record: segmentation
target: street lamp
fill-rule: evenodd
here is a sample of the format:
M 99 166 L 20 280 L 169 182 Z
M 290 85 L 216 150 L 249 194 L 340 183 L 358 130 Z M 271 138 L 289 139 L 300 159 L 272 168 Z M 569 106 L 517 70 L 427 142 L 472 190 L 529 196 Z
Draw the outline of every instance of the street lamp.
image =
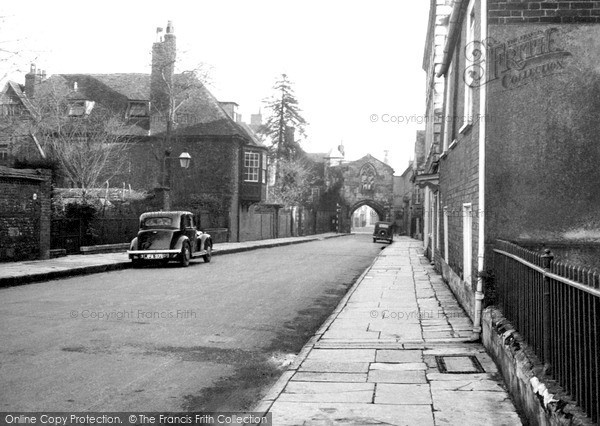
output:
M 169 193 L 172 185 L 172 180 L 171 167 L 170 160 L 172 160 L 171 156 L 171 150 L 167 149 L 164 154 L 164 161 L 165 177 L 162 190 L 163 190 L 163 210 L 167 211 L 171 209 L 170 197 Z M 182 152 L 178 158 L 180 166 L 184 169 L 188 169 L 190 165 L 192 156 L 187 152 Z
M 179 155 L 180 166 L 185 169 L 188 169 L 191 161 L 191 156 L 188 152 L 184 152 Z

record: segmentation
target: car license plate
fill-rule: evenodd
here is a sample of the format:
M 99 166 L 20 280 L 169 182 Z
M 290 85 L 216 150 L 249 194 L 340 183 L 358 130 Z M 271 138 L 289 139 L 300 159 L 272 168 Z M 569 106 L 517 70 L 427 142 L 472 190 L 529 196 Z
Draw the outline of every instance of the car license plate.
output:
M 167 255 L 165 254 L 146 254 L 148 255 L 143 255 L 143 258 L 146 259 L 163 259 L 167 257 Z

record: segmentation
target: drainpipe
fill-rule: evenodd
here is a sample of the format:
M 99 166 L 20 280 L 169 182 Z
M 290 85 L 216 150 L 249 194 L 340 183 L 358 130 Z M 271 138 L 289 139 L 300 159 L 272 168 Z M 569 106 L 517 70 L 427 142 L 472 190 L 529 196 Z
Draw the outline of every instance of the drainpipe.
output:
M 452 59 L 454 48 L 460 34 L 460 26 L 462 23 L 462 15 L 463 9 L 469 4 L 468 0 L 455 0 L 451 14 L 449 18 L 448 29 L 447 33 L 448 37 L 445 44 L 442 63 L 436 75 L 440 77 L 446 73 Z M 483 4 L 484 0 L 482 0 Z
M 479 87 L 480 92 L 479 117 L 479 129 L 478 182 L 478 200 L 479 204 L 478 219 L 478 237 L 477 268 L 478 272 L 482 271 L 484 267 L 485 239 L 485 175 L 486 171 L 485 167 L 486 125 L 487 99 L 487 86 L 485 81 Z M 473 336 L 475 339 L 479 339 L 481 335 L 482 309 L 482 303 L 484 298 L 483 287 L 483 279 L 480 273 L 478 273 L 476 290 L 475 295 L 475 304 Z M 487 38 L 488 21 L 487 16 L 487 1 L 481 1 L 481 41 L 484 42 Z M 482 49 L 483 59 L 485 65 L 485 49 Z M 487 77 L 487 69 L 484 67 L 484 78 Z

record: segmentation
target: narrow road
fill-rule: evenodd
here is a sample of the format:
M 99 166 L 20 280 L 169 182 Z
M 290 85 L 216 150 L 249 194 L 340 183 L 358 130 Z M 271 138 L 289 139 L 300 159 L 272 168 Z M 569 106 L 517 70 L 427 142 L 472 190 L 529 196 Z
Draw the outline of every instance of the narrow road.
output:
M 220 410 L 237 411 L 251 408 L 279 377 L 286 362 L 297 353 L 332 311 L 350 286 L 386 244 L 373 244 L 369 235 L 354 235 L 309 243 L 214 257 L 210 265 L 196 259 L 187 269 L 174 266 L 119 271 L 40 283 L 0 290 L 0 397 L 0 411 L 215 411 Z

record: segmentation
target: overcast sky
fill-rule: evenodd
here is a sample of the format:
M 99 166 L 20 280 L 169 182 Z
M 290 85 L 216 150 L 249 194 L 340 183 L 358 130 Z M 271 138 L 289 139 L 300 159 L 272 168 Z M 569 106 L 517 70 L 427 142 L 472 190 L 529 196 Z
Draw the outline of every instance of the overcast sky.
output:
M 237 102 L 246 121 L 263 106 L 261 101 L 270 95 L 273 82 L 284 71 L 294 83 L 299 103 L 309 124 L 305 149 L 311 152 L 326 152 L 343 140 L 347 159 L 355 160 L 369 153 L 382 160 L 388 149 L 390 164 L 398 174 L 402 173 L 413 156 L 415 132 L 421 128 L 425 107 L 425 72 L 421 69 L 429 0 L 380 0 L 371 2 L 320 0 L 287 1 L 277 0 L 184 1 L 126 0 L 79 1 L 3 0 L 0 9 L 4 21 L 0 30 L 0 47 L 19 50 L 21 54 L 21 73 L 12 73 L 10 78 L 21 83 L 32 59 L 49 75 L 56 73 L 86 73 L 149 72 L 151 44 L 156 40 L 156 27 L 166 27 L 168 19 L 173 21 L 181 66 L 189 69 L 202 62 L 212 66 L 213 92 L 218 99 Z

